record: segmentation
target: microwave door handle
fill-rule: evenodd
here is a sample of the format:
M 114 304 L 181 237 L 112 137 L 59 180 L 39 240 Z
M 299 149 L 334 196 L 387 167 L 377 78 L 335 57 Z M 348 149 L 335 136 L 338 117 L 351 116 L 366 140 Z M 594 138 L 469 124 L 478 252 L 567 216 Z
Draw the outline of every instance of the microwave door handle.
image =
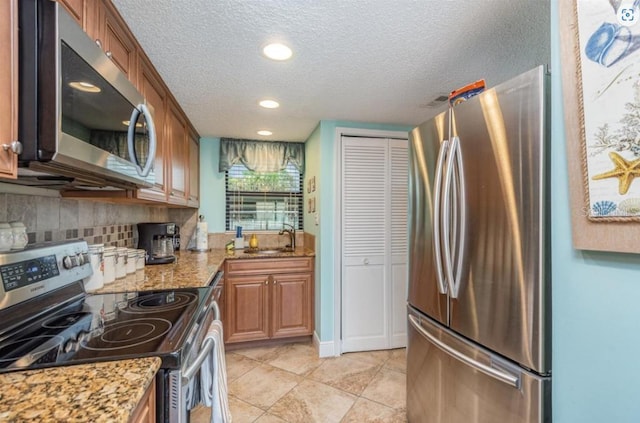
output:
M 157 145 L 157 141 L 155 127 L 152 116 L 148 108 L 145 104 L 141 104 L 132 110 L 128 131 L 128 145 L 129 155 L 132 159 L 138 173 L 141 177 L 146 177 L 150 172 L 155 160 Z M 144 168 L 141 168 L 134 146 L 135 146 L 135 125 L 140 114 L 143 114 L 147 122 L 147 127 L 149 138 L 149 154 L 146 162 Z

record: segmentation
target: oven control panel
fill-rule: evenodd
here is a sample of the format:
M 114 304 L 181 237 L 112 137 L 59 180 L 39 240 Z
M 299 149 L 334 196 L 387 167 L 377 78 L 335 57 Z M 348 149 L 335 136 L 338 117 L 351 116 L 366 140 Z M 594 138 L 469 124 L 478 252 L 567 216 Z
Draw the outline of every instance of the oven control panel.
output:
M 5 292 L 8 292 L 15 289 L 58 276 L 60 273 L 55 254 L 47 256 L 15 263 L 0 266 L 0 272 Z
M 0 253 L 0 311 L 28 300 L 67 286 L 76 285 L 92 274 L 92 270 L 88 254 L 88 246 L 86 242 L 78 240 L 58 243 L 31 245 L 23 250 L 5 253 Z

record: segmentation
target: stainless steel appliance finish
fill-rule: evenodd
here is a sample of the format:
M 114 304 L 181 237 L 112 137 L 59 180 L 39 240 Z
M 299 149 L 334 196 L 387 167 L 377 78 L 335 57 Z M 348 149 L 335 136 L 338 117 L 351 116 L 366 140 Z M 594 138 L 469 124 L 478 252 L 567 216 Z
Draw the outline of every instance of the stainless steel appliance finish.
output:
M 87 258 L 88 246 L 85 241 L 33 246 L 25 250 L 0 254 L 0 363 L 0 372 L 5 372 L 93 362 L 151 356 L 158 356 L 163 361 L 156 378 L 156 414 L 159 422 L 187 422 L 188 409 L 198 398 L 187 394 L 187 388 L 196 385 L 201 365 L 213 348 L 212 341 L 205 339 L 208 329 L 214 319 L 219 319 L 220 312 L 216 301 L 220 298 L 222 272 L 218 273 L 206 287 L 147 291 L 133 291 L 88 295 L 84 292 L 82 278 L 91 275 L 92 270 Z
M 408 414 L 410 422 L 541 422 L 550 420 L 550 297 L 550 273 L 548 243 L 549 223 L 547 219 L 548 189 L 546 150 L 547 129 L 546 76 L 543 67 L 538 67 L 439 114 L 410 132 L 409 315 L 410 333 L 408 348 Z M 487 368 L 462 357 L 490 357 Z M 518 374 L 526 374 L 538 384 L 525 394 L 527 385 Z M 506 369 L 514 367 L 520 369 L 497 376 L 495 368 Z M 508 391 L 501 385 L 511 385 L 514 391 Z M 427 392 L 437 387 L 439 393 Z
M 54 244 L 44 247 L 30 246 L 23 250 L 19 254 L 13 253 L 0 254 L 0 311 L 37 296 L 48 293 L 90 276 L 92 272 L 88 252 L 88 244 L 84 241 L 75 241 L 66 243 Z
M 48 0 L 23 0 L 19 2 L 20 52 L 20 67 L 19 90 L 20 100 L 19 137 L 24 149 L 19 156 L 18 184 L 83 188 L 100 187 L 123 188 L 151 187 L 155 180 L 153 166 L 156 148 L 156 138 L 152 115 L 142 96 L 119 69 L 85 33 L 58 3 Z
M 204 340 L 212 322 L 221 319 L 220 310 L 217 302 L 220 298 L 221 280 L 224 272 L 218 272 L 211 284 L 214 288 L 210 305 L 203 319 L 194 327 L 187 343 L 194 346 L 187 350 L 182 366 L 178 369 L 168 371 L 165 376 L 168 383 L 167 405 L 168 417 L 168 422 L 185 423 L 189 422 L 189 411 L 194 404 L 198 402 L 197 393 L 193 390 L 200 384 L 199 372 L 205 359 L 211 354 L 215 345 L 211 339 Z
M 438 423 L 483 422 L 533 422 L 550 421 L 550 416 L 544 406 L 551 402 L 551 380 L 524 369 L 444 328 L 428 318 L 414 311 L 409 311 L 409 342 L 412 347 L 408 349 L 407 396 L 407 417 L 409 422 Z

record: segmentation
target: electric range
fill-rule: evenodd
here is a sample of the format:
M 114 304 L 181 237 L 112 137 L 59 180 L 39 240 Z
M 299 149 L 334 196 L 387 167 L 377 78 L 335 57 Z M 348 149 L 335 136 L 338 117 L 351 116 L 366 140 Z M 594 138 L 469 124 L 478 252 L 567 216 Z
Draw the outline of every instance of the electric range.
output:
M 87 243 L 82 241 L 34 246 L 20 252 L 0 253 L 0 373 L 11 371 L 153 356 L 161 357 L 162 363 L 156 382 L 159 421 L 185 421 L 186 399 L 179 404 L 170 404 L 169 399 L 175 396 L 184 397 L 190 380 L 184 380 L 186 372 L 193 378 L 193 368 L 201 363 L 206 353 L 204 337 L 211 321 L 219 318 L 217 305 L 212 297 L 213 288 L 217 280 L 207 287 L 94 294 L 85 293 L 82 280 L 91 275 Z

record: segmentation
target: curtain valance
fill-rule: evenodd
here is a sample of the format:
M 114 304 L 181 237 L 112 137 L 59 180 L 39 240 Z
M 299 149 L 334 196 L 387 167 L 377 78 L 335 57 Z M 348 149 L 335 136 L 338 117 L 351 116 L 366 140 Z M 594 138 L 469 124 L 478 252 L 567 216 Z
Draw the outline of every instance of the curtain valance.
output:
M 241 163 L 250 170 L 258 172 L 277 172 L 283 170 L 289 163 L 293 164 L 302 174 L 304 171 L 304 143 L 280 142 L 269 142 L 253 140 L 241 140 L 226 138 L 221 138 L 219 162 L 219 171 L 222 172 L 229 170 L 234 164 Z

